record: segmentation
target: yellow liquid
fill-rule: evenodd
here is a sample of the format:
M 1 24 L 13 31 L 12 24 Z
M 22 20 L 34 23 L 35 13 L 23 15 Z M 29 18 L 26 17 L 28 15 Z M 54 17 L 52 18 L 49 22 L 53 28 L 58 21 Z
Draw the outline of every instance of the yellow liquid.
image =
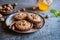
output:
M 48 5 L 42 2 L 37 2 L 39 9 L 43 11 L 47 10 L 49 7 Z

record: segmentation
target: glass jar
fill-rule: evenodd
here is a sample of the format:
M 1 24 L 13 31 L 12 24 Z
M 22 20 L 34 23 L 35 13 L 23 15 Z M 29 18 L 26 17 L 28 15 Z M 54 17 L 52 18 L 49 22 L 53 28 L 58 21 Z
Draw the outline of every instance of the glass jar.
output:
M 37 4 L 39 8 L 39 10 L 40 10 L 44 11 L 49 9 L 49 7 L 51 4 L 53 0 L 37 0 Z

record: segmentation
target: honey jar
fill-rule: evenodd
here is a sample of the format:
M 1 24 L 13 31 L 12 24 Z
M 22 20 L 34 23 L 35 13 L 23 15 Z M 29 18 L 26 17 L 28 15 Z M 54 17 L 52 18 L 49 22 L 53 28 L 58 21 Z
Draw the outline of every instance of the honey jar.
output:
M 46 11 L 44 10 L 48 10 L 52 2 L 52 0 L 37 0 L 37 4 L 39 8 L 39 10 Z

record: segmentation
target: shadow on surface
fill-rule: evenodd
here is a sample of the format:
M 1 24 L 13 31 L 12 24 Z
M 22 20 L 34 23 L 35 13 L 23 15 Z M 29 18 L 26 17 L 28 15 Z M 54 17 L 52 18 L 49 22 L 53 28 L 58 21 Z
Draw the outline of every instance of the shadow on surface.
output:
M 11 30 L 6 26 L 5 22 L 1 22 L 2 24 L 1 29 L 2 27 L 3 33 L 10 35 L 22 35 L 23 37 L 23 34 L 26 35 L 30 35 L 35 33 L 36 32 L 30 33 L 26 33 L 26 34 L 22 33 L 18 33 Z

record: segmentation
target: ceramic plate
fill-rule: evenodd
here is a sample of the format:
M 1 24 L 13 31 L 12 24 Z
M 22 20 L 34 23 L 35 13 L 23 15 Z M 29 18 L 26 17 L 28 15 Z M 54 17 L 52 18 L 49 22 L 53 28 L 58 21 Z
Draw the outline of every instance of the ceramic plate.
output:
M 16 14 L 11 14 L 6 20 L 6 25 L 9 29 L 11 28 L 9 28 L 11 24 L 13 21 L 13 16 Z M 12 30 L 19 33 L 30 33 L 38 31 L 40 29 L 31 29 L 31 30 L 24 32 L 23 32 L 16 30 Z M 40 15 L 43 20 L 42 25 L 41 23 L 41 28 L 42 28 L 45 22 L 44 18 Z

